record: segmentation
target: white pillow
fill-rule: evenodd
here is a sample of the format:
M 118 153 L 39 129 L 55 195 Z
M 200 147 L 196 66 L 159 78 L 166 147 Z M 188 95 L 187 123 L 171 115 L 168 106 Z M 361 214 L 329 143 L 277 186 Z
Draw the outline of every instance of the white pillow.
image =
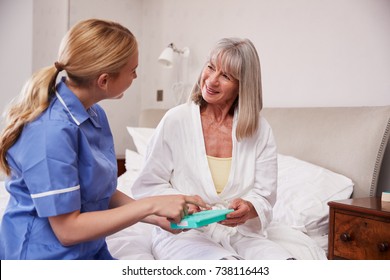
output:
M 353 190 L 353 183 L 351 179 L 321 167 L 298 159 L 290 156 L 279 155 L 278 156 L 278 186 L 277 199 L 273 209 L 273 220 L 288 225 L 309 235 L 323 235 L 328 233 L 328 224 L 329 208 L 327 204 L 329 201 L 349 198 Z
M 149 141 L 153 135 L 155 130 L 155 128 L 135 127 L 127 127 L 127 129 L 132 138 L 135 145 L 138 153 L 143 156 L 145 155 L 147 145 Z
M 128 149 L 126 149 L 125 154 L 125 164 L 126 170 L 132 170 L 137 171 L 141 168 L 144 158 L 143 156 L 136 152 Z

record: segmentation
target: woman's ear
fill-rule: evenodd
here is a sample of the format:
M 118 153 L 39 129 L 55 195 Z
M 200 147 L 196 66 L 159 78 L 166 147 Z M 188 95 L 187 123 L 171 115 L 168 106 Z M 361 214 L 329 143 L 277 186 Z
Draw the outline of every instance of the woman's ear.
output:
M 108 88 L 109 75 L 106 73 L 101 74 L 98 78 L 97 81 L 97 83 L 98 87 L 102 89 L 103 90 L 107 90 Z

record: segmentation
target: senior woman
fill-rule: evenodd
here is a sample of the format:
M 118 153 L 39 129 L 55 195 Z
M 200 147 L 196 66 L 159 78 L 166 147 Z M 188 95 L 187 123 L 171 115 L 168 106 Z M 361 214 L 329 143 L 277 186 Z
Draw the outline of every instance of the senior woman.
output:
M 266 228 L 272 218 L 272 208 L 276 198 L 277 174 L 277 157 L 276 146 L 270 126 L 260 114 L 262 107 L 262 93 L 259 57 L 253 44 L 249 39 L 225 38 L 216 43 L 192 91 L 189 102 L 170 109 L 160 123 L 149 145 L 144 166 L 133 187 L 133 193 L 138 197 L 166 194 L 197 194 L 215 209 L 227 208 L 234 209 L 224 221 L 204 227 L 183 232 L 176 235 L 157 228 L 153 234 L 153 252 L 156 258 L 163 259 L 288 259 L 292 257 L 286 250 L 266 238 Z M 190 212 L 199 211 L 195 206 L 190 206 Z

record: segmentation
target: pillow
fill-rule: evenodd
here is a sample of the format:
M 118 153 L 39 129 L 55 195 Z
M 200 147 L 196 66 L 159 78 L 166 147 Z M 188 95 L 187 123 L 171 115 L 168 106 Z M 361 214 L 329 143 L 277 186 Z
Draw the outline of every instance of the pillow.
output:
M 137 171 L 141 168 L 144 158 L 143 156 L 136 152 L 128 149 L 126 149 L 125 154 L 125 164 L 126 170 L 132 170 Z
M 127 129 L 129 133 L 133 140 L 134 144 L 136 147 L 138 153 L 143 156 L 145 155 L 147 145 L 149 141 L 153 135 L 155 130 L 155 128 L 135 127 L 127 127 Z
M 309 235 L 324 235 L 328 233 L 328 224 L 329 208 L 327 204 L 330 201 L 350 198 L 353 190 L 353 184 L 352 180 L 342 175 L 321 167 L 298 159 L 290 156 L 279 155 L 278 156 L 278 181 L 277 198 L 273 210 L 273 220 L 288 225 Z

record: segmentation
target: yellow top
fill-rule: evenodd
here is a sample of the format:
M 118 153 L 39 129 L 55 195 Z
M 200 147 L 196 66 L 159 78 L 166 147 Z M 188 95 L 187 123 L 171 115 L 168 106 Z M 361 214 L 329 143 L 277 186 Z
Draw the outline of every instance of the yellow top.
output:
M 217 193 L 220 194 L 223 190 L 228 180 L 230 172 L 232 158 L 216 158 L 218 157 L 207 156 L 209 166 L 212 177 Z

